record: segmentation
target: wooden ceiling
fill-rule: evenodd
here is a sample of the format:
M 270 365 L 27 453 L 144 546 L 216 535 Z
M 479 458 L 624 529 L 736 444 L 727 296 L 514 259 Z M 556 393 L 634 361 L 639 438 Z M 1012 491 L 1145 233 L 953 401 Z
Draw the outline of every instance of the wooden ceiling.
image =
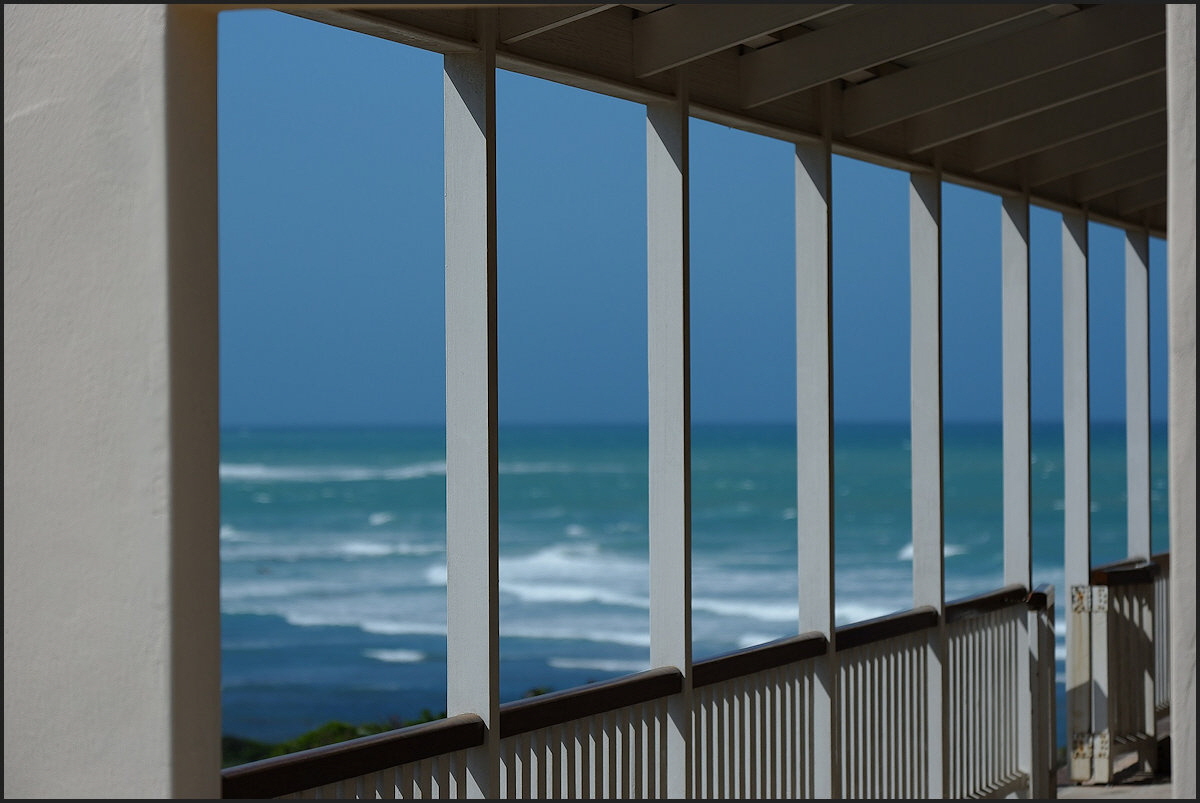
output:
M 692 117 L 793 141 L 829 136 L 835 152 L 902 169 L 940 168 L 947 180 L 999 193 L 1029 193 L 1033 203 L 1059 209 L 1085 209 L 1094 220 L 1166 235 L 1167 151 L 1165 8 L 1162 4 L 812 4 L 670 4 L 290 6 L 289 13 L 444 54 L 476 50 L 481 13 L 495 12 L 497 67 L 640 102 L 674 96 L 681 75 L 686 82 Z

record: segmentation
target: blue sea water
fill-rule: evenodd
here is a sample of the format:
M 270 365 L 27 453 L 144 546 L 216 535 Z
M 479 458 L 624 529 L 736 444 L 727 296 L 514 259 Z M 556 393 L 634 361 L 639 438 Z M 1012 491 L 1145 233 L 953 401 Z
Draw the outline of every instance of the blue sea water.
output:
M 445 432 L 441 427 L 228 429 L 221 443 L 221 591 L 223 732 L 268 741 L 286 740 L 331 720 L 357 723 L 407 719 L 445 709 Z M 647 439 L 645 426 L 505 426 L 500 431 L 500 676 L 502 700 L 517 699 L 533 688 L 561 689 L 645 669 L 649 660 L 649 589 L 647 517 Z M 797 555 L 796 438 L 791 425 L 695 425 L 692 446 L 694 655 L 701 658 L 796 633 L 798 605 Z M 838 424 L 835 430 L 836 617 L 842 624 L 912 607 L 909 430 L 904 424 Z M 944 444 L 946 584 L 950 600 L 1002 585 L 1001 429 L 991 424 L 947 424 Z M 1035 583 L 1053 583 L 1062 596 L 1062 426 L 1034 427 L 1032 489 Z M 1125 553 L 1125 446 L 1122 426 L 1092 424 L 1092 564 L 1121 559 Z M 1155 552 L 1166 549 L 1165 432 L 1157 428 L 1152 453 Z M 1058 616 L 1060 676 L 1064 625 Z

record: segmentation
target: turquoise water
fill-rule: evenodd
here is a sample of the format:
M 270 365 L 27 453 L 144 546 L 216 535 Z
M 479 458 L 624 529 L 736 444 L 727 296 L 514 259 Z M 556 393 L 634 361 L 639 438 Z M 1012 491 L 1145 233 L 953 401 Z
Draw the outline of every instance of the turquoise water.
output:
M 402 720 L 445 708 L 445 435 L 442 428 L 232 430 L 223 433 L 221 456 L 221 584 L 224 733 L 280 741 L 335 719 L 350 722 Z M 534 687 L 560 689 L 648 668 L 649 640 L 646 430 L 644 426 L 503 427 L 500 434 L 500 603 L 502 700 L 516 699 Z M 798 603 L 796 534 L 804 519 L 796 504 L 795 430 L 787 425 L 697 425 L 692 435 L 694 657 L 701 658 L 795 633 Z M 836 618 L 842 624 L 910 608 L 912 604 L 908 426 L 839 424 L 835 431 Z M 945 525 L 947 598 L 998 588 L 1002 581 L 1000 427 L 996 425 L 947 425 L 945 436 Z M 1034 582 L 1062 586 L 1062 427 L 1042 426 L 1033 429 Z M 1124 432 L 1120 426 L 1093 425 L 1092 559 L 1095 565 L 1125 556 Z M 1156 429 L 1154 446 L 1154 550 L 1165 550 L 1165 433 Z

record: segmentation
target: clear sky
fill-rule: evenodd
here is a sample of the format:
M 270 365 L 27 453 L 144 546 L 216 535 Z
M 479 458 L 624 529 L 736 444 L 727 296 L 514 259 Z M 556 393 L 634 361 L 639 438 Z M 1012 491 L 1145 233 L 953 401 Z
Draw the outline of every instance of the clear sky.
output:
M 445 419 L 441 56 L 269 11 L 240 11 L 220 16 L 221 415 L 223 425 L 440 423 Z M 643 106 L 502 71 L 497 77 L 499 406 L 501 422 L 642 422 L 646 421 L 645 127 Z M 693 421 L 791 421 L 794 417 L 794 252 L 791 145 L 695 120 L 690 130 Z M 835 156 L 834 286 L 835 416 L 840 422 L 908 419 L 907 177 L 902 173 Z M 997 197 L 947 184 L 943 198 L 944 403 L 946 420 L 1000 420 L 1000 205 Z M 1119 231 L 1091 225 L 1092 420 L 1118 420 L 1124 413 L 1123 248 Z M 1061 292 L 1059 215 L 1035 207 L 1031 223 L 1032 408 L 1035 421 L 1061 419 Z M 1151 240 L 1151 414 L 1165 420 L 1165 244 Z

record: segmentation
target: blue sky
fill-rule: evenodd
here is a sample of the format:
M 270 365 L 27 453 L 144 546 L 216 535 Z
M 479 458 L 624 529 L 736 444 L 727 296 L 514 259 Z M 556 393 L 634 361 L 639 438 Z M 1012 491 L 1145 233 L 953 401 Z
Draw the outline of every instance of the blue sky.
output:
M 220 37 L 221 416 L 225 426 L 261 425 L 439 423 L 444 420 L 444 334 L 441 56 L 269 11 L 223 12 Z M 503 422 L 642 422 L 646 420 L 645 111 L 635 104 L 501 71 L 498 77 L 499 414 Z M 795 377 L 791 145 L 695 120 L 691 130 L 693 421 L 792 421 Z M 835 156 L 834 203 L 835 418 L 841 422 L 908 419 L 907 178 L 898 172 Z M 1000 419 L 999 198 L 947 184 L 943 200 L 944 407 L 947 421 Z M 1123 322 L 1123 245 L 1119 231 L 1092 224 L 1091 275 L 1092 420 L 1118 420 L 1124 413 L 1124 363 Z M 1035 421 L 1061 419 L 1061 293 L 1059 215 L 1035 207 L 1031 222 L 1032 407 Z M 1151 240 L 1151 413 L 1165 419 L 1165 245 Z

